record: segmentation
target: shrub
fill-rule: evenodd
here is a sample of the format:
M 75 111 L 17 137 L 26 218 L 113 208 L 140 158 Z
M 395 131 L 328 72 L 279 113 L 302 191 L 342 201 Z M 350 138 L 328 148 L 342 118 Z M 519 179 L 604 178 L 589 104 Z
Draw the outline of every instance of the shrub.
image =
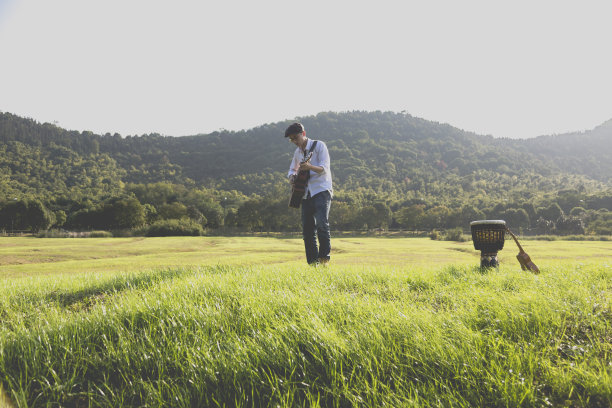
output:
M 161 220 L 156 222 L 149 227 L 145 235 L 150 237 L 171 236 L 199 236 L 204 235 L 204 230 L 202 226 L 192 220 L 184 219 L 177 220 L 176 218 L 171 220 Z
M 110 238 L 114 236 L 112 232 L 106 231 L 101 230 L 99 231 L 91 231 L 88 237 L 93 238 Z
M 467 239 L 463 234 L 463 232 L 461 228 L 455 228 L 447 231 L 445 237 L 444 235 L 444 240 L 449 241 L 465 242 Z
M 67 231 L 57 230 L 53 229 L 51 230 L 43 231 L 38 233 L 36 236 L 39 238 L 66 238 L 70 237 L 70 233 Z
M 115 237 L 128 238 L 138 236 L 144 236 L 147 230 L 149 229 L 146 227 L 137 227 L 139 228 L 125 229 L 117 229 L 112 231 L 112 236 Z
M 558 238 L 557 236 L 549 235 L 538 235 L 532 238 L 536 240 L 547 241 L 554 241 L 558 240 Z
M 79 232 L 62 230 L 54 229 L 41 232 L 36 235 L 39 238 L 107 238 L 114 237 L 112 233 L 108 231 L 83 231 Z
M 464 242 L 469 240 L 463 233 L 462 229 L 458 226 L 457 228 L 451 229 L 445 232 L 444 234 L 437 230 L 432 230 L 429 234 L 430 239 L 435 240 L 447 241 L 451 241 Z

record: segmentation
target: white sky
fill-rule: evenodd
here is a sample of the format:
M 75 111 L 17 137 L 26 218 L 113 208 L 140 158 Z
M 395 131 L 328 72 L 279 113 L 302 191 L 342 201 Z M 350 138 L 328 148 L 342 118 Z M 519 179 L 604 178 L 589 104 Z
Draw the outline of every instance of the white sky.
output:
M 220 129 L 239 130 L 325 111 L 376 110 L 404 111 L 418 117 L 445 123 L 470 131 L 502 137 L 526 137 L 591 129 L 612 117 L 612 1 L 517 0 L 509 1 L 377 0 L 203 0 L 199 1 L 115 0 L 0 0 L 0 110 L 57 124 L 68 129 L 131 135 L 153 132 L 176 136 L 210 132 Z

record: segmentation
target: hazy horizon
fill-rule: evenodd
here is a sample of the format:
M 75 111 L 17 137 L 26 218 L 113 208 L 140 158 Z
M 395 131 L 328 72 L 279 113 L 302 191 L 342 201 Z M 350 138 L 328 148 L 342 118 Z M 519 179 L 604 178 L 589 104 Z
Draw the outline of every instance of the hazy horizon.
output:
M 41 121 L 36 118 L 17 114 L 13 112 L 4 112 L 16 115 L 26 119 L 30 119 L 42 124 L 46 123 L 50 123 L 68 131 L 76 131 L 80 132 L 89 131 L 99 135 L 112 134 L 118 134 L 123 137 L 132 136 L 140 136 L 148 134 L 158 134 L 163 136 L 176 137 L 190 136 L 207 135 L 217 132 L 222 132 L 226 131 L 231 132 L 247 132 L 258 127 L 268 124 L 303 119 L 311 117 L 315 117 L 319 114 L 330 113 L 338 114 L 347 113 L 352 111 L 324 111 L 310 115 L 306 115 L 288 119 L 284 119 L 273 121 L 263 122 L 257 125 L 248 128 L 236 129 L 230 129 L 222 128 L 206 132 L 198 132 L 191 134 L 179 135 L 165 134 L 153 131 L 139 134 L 126 134 L 119 132 L 112 131 L 102 132 L 96 132 L 91 129 L 73 129 L 64 127 L 56 121 L 52 122 L 46 121 Z M 491 136 L 495 138 L 503 138 L 507 136 L 500 136 L 479 134 L 468 129 L 462 129 L 450 123 L 436 121 L 412 115 L 408 112 L 381 111 L 384 112 L 390 112 L 396 114 L 405 114 L 416 118 L 434 123 L 439 123 L 448 125 L 459 129 L 466 132 L 473 133 L 483 136 Z M 612 118 L 597 125 L 590 129 L 587 129 L 557 133 L 543 134 L 525 138 L 517 137 L 512 139 L 530 139 L 542 136 L 550 136 L 568 134 L 582 133 L 589 132 L 608 122 L 612 122 Z M 362 112 L 373 113 L 376 111 L 359 111 Z

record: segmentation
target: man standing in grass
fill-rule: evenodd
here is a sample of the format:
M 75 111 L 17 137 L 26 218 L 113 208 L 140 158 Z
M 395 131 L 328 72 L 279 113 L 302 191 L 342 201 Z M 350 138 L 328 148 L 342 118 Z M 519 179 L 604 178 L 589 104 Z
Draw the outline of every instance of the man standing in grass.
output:
M 331 243 L 330 229 L 328 220 L 331 201 L 333 195 L 329 153 L 325 143 L 319 140 L 314 141 L 306 137 L 306 132 L 302 124 L 297 122 L 290 125 L 285 132 L 285 137 L 297 146 L 288 173 L 289 180 L 293 184 L 298 171 L 309 171 L 310 175 L 301 204 L 301 211 L 303 234 L 307 262 L 312 265 L 321 264 L 327 264 L 330 260 Z M 302 163 L 303 159 L 311 150 L 313 154 L 309 161 Z

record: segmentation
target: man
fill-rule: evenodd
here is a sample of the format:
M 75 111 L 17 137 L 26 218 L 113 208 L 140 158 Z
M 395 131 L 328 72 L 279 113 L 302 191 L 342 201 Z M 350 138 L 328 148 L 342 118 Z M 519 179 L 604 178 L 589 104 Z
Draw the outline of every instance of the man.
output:
M 330 253 L 331 249 L 329 221 L 328 220 L 331 201 L 333 195 L 329 153 L 325 143 L 321 141 L 314 141 L 306 137 L 306 132 L 302 124 L 297 122 L 290 125 L 285 132 L 285 137 L 297 146 L 288 173 L 289 179 L 292 185 L 299 170 L 308 170 L 311 174 L 301 203 L 303 236 L 307 262 L 312 265 L 321 264 L 327 264 L 330 260 Z M 313 155 L 309 161 L 301 164 L 304 157 L 312 149 Z

